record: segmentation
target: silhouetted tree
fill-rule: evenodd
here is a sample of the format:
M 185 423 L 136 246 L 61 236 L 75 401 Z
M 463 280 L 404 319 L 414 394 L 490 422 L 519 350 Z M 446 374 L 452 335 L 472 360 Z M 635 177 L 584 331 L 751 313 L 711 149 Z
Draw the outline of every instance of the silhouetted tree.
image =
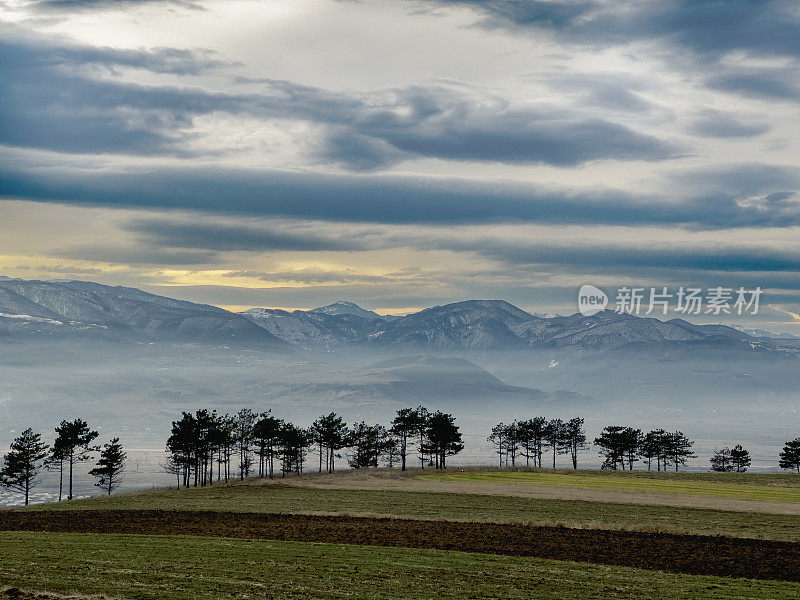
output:
M 550 448 L 553 454 L 552 468 L 556 469 L 556 457 L 563 449 L 565 430 L 563 421 L 560 419 L 551 419 L 545 426 L 543 438 L 544 444 Z
M 504 463 L 504 456 L 506 456 L 508 442 L 507 439 L 509 426 L 502 422 L 500 422 L 492 428 L 491 432 L 487 439 L 496 449 L 496 451 L 499 456 L 499 465 L 502 467 Z
M 270 478 L 274 478 L 274 460 L 277 455 L 281 440 L 281 432 L 284 425 L 282 420 L 275 418 L 269 411 L 262 414 L 253 427 L 253 440 L 256 447 L 256 453 L 259 458 L 259 477 L 267 476 Z
M 97 431 L 90 430 L 87 423 L 80 418 L 73 421 L 63 421 L 56 429 L 56 440 L 54 445 L 60 449 L 69 468 L 68 500 L 73 498 L 73 473 L 75 464 L 90 459 L 93 452 L 99 451 L 97 447 L 90 444 L 99 436 Z
M 595 438 L 594 444 L 600 448 L 599 454 L 604 458 L 603 468 L 616 470 L 619 464 L 622 463 L 624 469 L 624 457 L 626 448 L 625 427 L 619 426 L 608 426 L 604 428 L 599 437 Z
M 322 472 L 323 452 L 325 456 L 325 468 L 328 473 L 334 472 L 336 452 L 344 448 L 347 442 L 348 433 L 348 429 L 342 418 L 332 412 L 327 415 L 322 416 L 313 423 L 311 428 L 314 438 L 319 448 L 319 471 Z
M 38 484 L 43 460 L 47 457 L 47 450 L 49 446 L 41 442 L 41 435 L 35 433 L 29 428 L 13 441 L 9 452 L 4 456 L 2 469 L 0 469 L 0 485 L 22 492 L 25 499 L 25 505 L 29 505 L 29 498 L 30 490 Z
M 386 438 L 384 445 L 384 451 L 386 463 L 389 468 L 393 468 L 400 457 L 400 438 L 390 432 Z
M 799 475 L 800 473 L 800 437 L 786 443 L 779 456 L 779 466 L 783 469 L 795 469 Z
M 655 458 L 657 462 L 657 469 L 661 472 L 662 463 L 666 456 L 668 435 L 666 431 L 662 429 L 653 430 L 642 436 L 639 446 L 639 456 L 647 460 L 648 471 L 651 470 L 652 463 L 652 459 Z
M 571 419 L 564 424 L 563 441 L 566 448 L 572 459 L 573 469 L 577 469 L 578 456 L 579 452 L 587 448 L 585 431 L 583 427 L 585 419 L 576 417 Z
M 172 427 L 171 434 L 166 443 L 167 452 L 169 453 L 171 462 L 182 471 L 182 482 L 184 487 L 188 487 L 190 483 L 191 472 L 194 465 L 194 456 L 196 433 L 195 420 L 193 414 L 186 412 L 182 412 L 182 416 L 180 420 L 172 421 Z
M 446 458 L 456 454 L 461 451 L 464 447 L 461 434 L 453 416 L 449 414 L 437 411 L 429 416 L 427 426 L 427 435 L 430 451 L 434 457 L 435 468 L 440 469 L 446 469 Z
M 113 438 L 110 442 L 105 444 L 100 452 L 100 456 L 96 467 L 88 472 L 90 475 L 96 477 L 98 480 L 95 485 L 105 490 L 109 496 L 122 482 L 122 474 L 124 470 L 126 455 L 119 441 L 119 438 Z
M 248 476 L 252 467 L 251 446 L 253 438 L 253 428 L 258 417 L 250 408 L 244 408 L 239 411 L 236 416 L 236 428 L 235 432 L 236 442 L 239 453 L 239 475 L 241 480 Z
M 401 470 L 406 471 L 407 457 L 412 438 L 424 427 L 424 419 L 420 409 L 423 407 L 418 407 L 417 409 L 405 408 L 398 410 L 396 416 L 391 423 L 390 432 L 398 438 L 399 445 L 398 450 L 401 463 Z
M 542 464 L 543 444 L 547 423 L 547 419 L 538 415 L 532 419 L 518 422 L 517 426 L 518 435 L 528 467 L 532 457 L 535 465 L 533 466 L 541 468 Z
M 641 454 L 641 445 L 643 440 L 642 431 L 630 427 L 614 426 L 605 427 L 600 436 L 593 442 L 601 448 L 600 455 L 606 457 L 602 468 L 615 469 L 619 466 L 625 471 L 626 460 L 630 470 L 633 470 L 633 465 Z
M 696 458 L 691 449 L 694 443 L 680 431 L 668 434 L 667 441 L 667 457 L 675 466 L 675 471 L 679 471 L 679 466 L 685 464 L 688 458 Z
M 711 464 L 711 470 L 717 472 L 727 472 L 731 471 L 735 468 L 731 463 L 731 453 L 730 448 L 726 447 L 716 451 L 715 452 L 710 460 Z
M 45 467 L 50 470 L 58 469 L 59 473 L 59 494 L 58 501 L 61 502 L 63 497 L 64 464 L 67 459 L 67 450 L 64 444 L 66 439 L 58 435 L 53 444 L 45 461 Z
M 628 463 L 628 467 L 632 472 L 634 462 L 637 462 L 643 437 L 641 430 L 627 427 L 622 431 L 623 443 L 623 454 L 626 458 Z M 623 471 L 624 469 L 624 460 L 623 462 Z
M 287 472 L 303 473 L 306 451 L 313 443 L 313 435 L 307 430 L 298 427 L 291 423 L 283 422 L 279 432 L 279 442 L 282 461 L 281 469 L 283 478 Z
M 236 446 L 237 418 L 227 414 L 219 418 L 217 427 L 219 438 L 219 452 L 217 460 L 218 474 L 218 482 L 224 476 L 226 484 L 231 476 L 231 460 Z M 222 471 L 220 474 L 220 467 Z
M 362 421 L 351 426 L 347 446 L 351 448 L 351 454 L 349 460 L 349 465 L 355 469 L 359 469 L 378 466 L 379 459 L 384 447 L 386 432 L 385 428 L 380 425 L 368 425 Z
M 750 453 L 739 444 L 737 444 L 730 452 L 732 462 L 735 467 L 737 472 L 745 472 L 751 463 Z
M 415 410 L 416 414 L 418 449 L 419 458 L 421 463 L 421 468 L 425 468 L 426 452 L 426 436 L 428 432 L 427 426 L 430 413 L 424 406 L 418 406 Z

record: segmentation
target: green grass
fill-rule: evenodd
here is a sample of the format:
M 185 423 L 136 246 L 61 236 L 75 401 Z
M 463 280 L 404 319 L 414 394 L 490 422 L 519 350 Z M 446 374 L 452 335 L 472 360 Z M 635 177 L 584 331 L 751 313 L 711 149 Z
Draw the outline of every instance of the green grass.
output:
M 31 506 L 27 510 L 142 509 L 239 511 L 244 512 L 305 513 L 328 513 L 358 515 L 390 515 L 399 517 L 501 522 L 523 522 L 590 527 L 638 529 L 796 541 L 800 541 L 800 515 L 780 515 L 660 506 L 593 502 L 578 500 L 562 500 L 468 494 L 307 488 L 276 485 L 234 485 L 191 489 L 151 491 Z
M 603 477 L 585 474 L 538 473 L 521 471 L 471 472 L 453 472 L 419 475 L 418 478 L 461 483 L 474 483 L 529 484 L 547 486 L 578 487 L 582 488 L 650 493 L 664 493 L 723 498 L 777 502 L 800 503 L 800 488 L 775 485 L 760 485 L 752 482 L 752 478 L 745 484 L 719 480 L 683 478 L 656 478 L 633 475 L 626 477 L 613 476 Z
M 489 473 L 508 472 L 541 473 L 605 478 L 640 479 L 649 479 L 673 481 L 689 481 L 715 483 L 733 483 L 743 485 L 758 485 L 800 488 L 800 476 L 792 472 L 755 473 L 751 472 L 695 472 L 670 470 L 666 471 L 647 470 L 637 463 L 638 469 L 633 471 L 626 470 L 570 469 L 536 469 L 523 466 L 509 467 L 467 467 L 464 471 Z M 457 471 L 462 472 L 461 468 L 452 468 L 448 472 Z M 425 474 L 428 472 L 418 472 L 414 474 Z
M 464 599 L 502 599 L 575 600 L 610 598 L 674 600 L 794 599 L 800 597 L 800 584 L 670 574 L 619 567 L 454 552 L 254 540 L 156 536 L 31 533 L 0 533 L 0 586 L 65 593 L 97 594 L 145 600 L 222 600 L 231 598 L 310 599 Z

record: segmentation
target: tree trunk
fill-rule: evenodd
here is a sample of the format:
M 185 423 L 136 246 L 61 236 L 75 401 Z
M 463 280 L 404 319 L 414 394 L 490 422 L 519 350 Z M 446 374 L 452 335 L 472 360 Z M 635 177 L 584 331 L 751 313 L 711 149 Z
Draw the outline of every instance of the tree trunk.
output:
M 69 462 L 69 489 L 68 500 L 72 500 L 73 486 L 73 465 L 74 461 L 72 455 L 70 455 Z

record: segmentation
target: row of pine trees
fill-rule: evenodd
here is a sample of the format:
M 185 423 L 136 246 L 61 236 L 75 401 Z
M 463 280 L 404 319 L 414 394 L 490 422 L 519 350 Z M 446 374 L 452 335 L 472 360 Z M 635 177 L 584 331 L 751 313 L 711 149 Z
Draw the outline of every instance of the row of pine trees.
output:
M 528 420 L 516 420 L 509 424 L 499 423 L 493 427 L 487 440 L 495 447 L 500 466 L 514 466 L 524 458 L 525 465 L 541 468 L 543 464 L 543 455 L 550 454 L 552 468 L 556 468 L 558 455 L 569 455 L 573 469 L 578 469 L 578 455 L 589 448 L 584 428 L 584 419 L 576 417 L 566 421 L 538 416 Z M 602 469 L 612 469 L 633 470 L 636 463 L 641 462 L 647 465 L 647 471 L 655 468 L 659 471 L 674 467 L 676 471 L 691 458 L 697 458 L 692 451 L 693 442 L 680 431 L 671 432 L 661 429 L 644 432 L 640 429 L 621 426 L 607 426 L 593 442 L 603 460 Z M 711 470 L 725 472 L 732 471 L 743 472 L 751 465 L 750 452 L 738 444 L 731 449 L 726 447 L 715 452 L 711 460 Z M 786 443 L 779 457 L 779 466 L 784 469 L 792 469 L 800 473 L 800 437 Z
M 446 468 L 447 458 L 463 450 L 462 436 L 453 415 L 439 411 L 432 412 L 421 406 L 399 410 L 389 426 L 361 421 L 348 426 L 342 417 L 332 412 L 318 418 L 306 429 L 274 416 L 270 411 L 259 414 L 244 408 L 234 415 L 221 415 L 212 410 L 201 409 L 193 413 L 184 412 L 179 420 L 173 422 L 171 434 L 166 444 L 168 455 L 167 470 L 176 475 L 178 486 L 203 486 L 216 481 L 228 481 L 233 477 L 243 479 L 252 475 L 272 478 L 277 473 L 302 473 L 314 454 L 318 459 L 318 471 L 334 472 L 336 459 L 341 459 L 343 450 L 347 450 L 347 463 L 351 468 L 359 469 L 384 465 L 405 469 L 413 446 L 421 467 Z
M 74 465 L 92 459 L 96 453 L 100 455 L 95 467 L 88 474 L 96 479 L 95 485 L 105 490 L 109 495 L 121 484 L 126 456 L 118 439 L 114 438 L 102 447 L 93 444 L 99 435 L 97 431 L 91 430 L 86 422 L 80 418 L 72 421 L 63 421 L 55 429 L 55 438 L 51 446 L 44 443 L 41 435 L 28 428 L 12 442 L 9 452 L 4 456 L 2 469 L 0 469 L 0 485 L 24 493 L 25 505 L 29 504 L 30 492 L 40 482 L 44 469 L 57 470 L 59 474 L 59 502 L 63 499 L 65 476 L 68 484 L 68 499 L 73 499 Z
M 348 426 L 342 417 L 332 412 L 320 417 L 307 429 L 278 418 L 269 411 L 259 414 L 245 408 L 233 415 L 220 415 L 214 410 L 201 409 L 193 413 L 184 412 L 180 419 L 172 422 L 172 430 L 166 444 L 168 459 L 164 469 L 177 476 L 178 487 L 203 486 L 236 477 L 242 479 L 255 475 L 272 478 L 277 473 L 302 473 L 310 460 L 318 459 L 317 471 L 334 472 L 336 461 L 346 455 L 348 467 L 360 469 L 384 465 L 405 470 L 415 452 L 419 467 L 446 468 L 447 459 L 464 449 L 461 433 L 453 415 L 420 407 L 399 409 L 388 426 L 360 421 Z M 73 499 L 74 465 L 98 457 L 95 467 L 88 472 L 109 496 L 121 483 L 126 455 L 117 437 L 100 447 L 94 443 L 99 435 L 82 419 L 60 422 L 51 445 L 42 442 L 42 435 L 27 429 L 13 441 L 0 469 L 0 484 L 24 494 L 27 506 L 31 490 L 40 482 L 45 469 L 59 472 L 59 502 L 67 486 L 67 499 Z M 555 469 L 558 455 L 568 455 L 574 470 L 578 468 L 578 455 L 589 448 L 582 417 L 565 421 L 540 417 L 495 425 L 487 439 L 495 446 L 501 466 L 522 464 L 542 468 L 544 455 L 549 453 Z M 676 471 L 692 457 L 693 442 L 680 431 L 653 430 L 646 432 L 631 427 L 607 426 L 593 442 L 604 460 L 602 468 L 632 470 L 638 461 L 660 471 L 674 466 Z M 750 453 L 740 445 L 716 451 L 710 462 L 712 471 L 745 471 L 751 462 Z M 800 437 L 786 443 L 779 457 L 779 467 L 800 472 Z

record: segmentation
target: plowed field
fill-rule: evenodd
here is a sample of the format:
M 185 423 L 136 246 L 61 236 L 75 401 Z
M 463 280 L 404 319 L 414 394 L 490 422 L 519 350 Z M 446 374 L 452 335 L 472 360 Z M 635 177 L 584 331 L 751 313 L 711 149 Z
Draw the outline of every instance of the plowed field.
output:
M 0 531 L 30 531 L 213 536 L 451 550 L 617 565 L 679 573 L 749 578 L 767 580 L 800 581 L 800 543 L 720 537 L 537 526 L 518 524 L 472 523 L 378 518 L 218 512 L 210 511 L 110 510 L 36 512 L 0 511 Z

